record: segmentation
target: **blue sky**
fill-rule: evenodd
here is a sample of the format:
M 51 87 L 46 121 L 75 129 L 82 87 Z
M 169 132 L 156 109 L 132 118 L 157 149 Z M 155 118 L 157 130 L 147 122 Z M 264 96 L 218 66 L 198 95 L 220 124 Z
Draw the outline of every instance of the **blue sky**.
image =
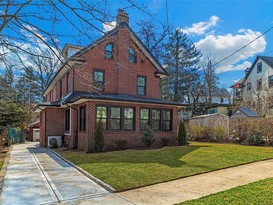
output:
M 222 59 L 251 41 L 268 29 L 273 26 L 273 0 L 260 0 L 255 1 L 239 0 L 209 0 L 167 0 L 169 24 L 176 28 L 181 28 L 196 45 L 198 49 L 200 49 L 204 56 L 210 55 L 214 57 L 216 62 Z M 251 65 L 257 55 L 273 56 L 273 29 L 257 40 L 245 49 L 218 65 L 219 87 L 223 87 L 228 88 L 236 81 L 244 76 L 244 70 Z M 145 12 L 139 10 L 134 8 L 127 8 L 126 11 L 129 15 L 130 19 L 130 26 L 136 31 L 136 22 L 142 19 L 152 19 L 147 13 L 152 14 L 155 23 L 166 22 L 166 0 L 136 0 L 136 4 L 141 6 Z M 57 33 L 69 35 L 58 38 L 61 48 L 67 43 L 70 43 L 85 46 L 102 34 L 90 31 L 91 39 L 74 37 L 80 33 L 72 28 L 66 23 L 62 22 L 58 22 L 54 25 L 54 29 Z M 119 8 L 123 8 L 127 6 L 128 2 L 124 0 L 108 0 L 108 7 L 110 16 L 107 18 L 110 22 L 115 21 L 115 17 Z M 46 22 L 35 22 L 47 30 L 50 30 L 52 26 Z M 96 26 L 104 30 L 102 22 L 95 22 Z
M 254 39 L 268 29 L 273 26 L 273 0 L 250 1 L 244 0 L 238 0 L 234 1 L 230 0 L 223 1 L 219 0 L 213 0 L 209 1 L 201 0 L 197 1 L 191 0 L 168 0 L 168 10 L 169 22 L 176 28 L 182 28 L 202 52 L 205 56 L 209 54 L 215 57 L 216 61 L 222 59 Z M 218 74 L 220 83 L 219 87 L 229 87 L 237 80 L 244 76 L 244 69 L 250 66 L 257 55 L 273 56 L 273 28 L 271 31 L 234 56 L 218 65 Z M 161 21 L 166 19 L 166 0 L 143 1 L 147 6 L 147 11 L 157 14 L 154 19 Z M 141 16 L 136 15 L 137 18 L 141 18 Z

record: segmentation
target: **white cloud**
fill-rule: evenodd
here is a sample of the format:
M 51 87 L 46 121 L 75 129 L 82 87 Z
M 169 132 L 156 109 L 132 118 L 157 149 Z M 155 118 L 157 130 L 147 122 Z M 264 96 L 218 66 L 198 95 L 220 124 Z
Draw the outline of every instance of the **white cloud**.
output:
M 221 60 L 237 50 L 241 48 L 262 34 L 258 31 L 254 31 L 250 29 L 240 29 L 235 35 L 231 34 L 221 35 L 211 34 L 202 39 L 196 43 L 197 48 L 202 52 L 203 56 L 207 56 L 209 55 L 215 57 L 215 63 Z M 248 46 L 219 64 L 217 66 L 217 71 L 218 73 L 237 70 L 243 70 L 251 66 L 251 63 L 247 59 L 256 55 L 259 53 L 264 51 L 266 47 L 266 41 L 264 35 Z
M 236 64 L 232 64 L 220 67 L 216 70 L 218 74 L 219 73 L 231 71 L 244 70 L 245 70 L 245 69 L 250 67 L 251 66 L 251 62 L 247 61 L 242 62 L 244 63 Z M 237 79 L 236 82 L 238 81 Z
M 116 22 L 114 21 L 110 22 L 106 22 L 102 24 L 103 26 L 103 31 L 106 32 L 107 32 L 115 28 L 116 26 Z
M 181 31 L 188 35 L 200 35 L 205 34 L 206 31 L 213 27 L 217 25 L 217 24 L 220 19 L 220 18 L 216 16 L 211 16 L 213 17 L 210 17 L 209 21 L 205 22 L 199 22 L 194 24 L 193 23 L 191 27 L 181 28 Z

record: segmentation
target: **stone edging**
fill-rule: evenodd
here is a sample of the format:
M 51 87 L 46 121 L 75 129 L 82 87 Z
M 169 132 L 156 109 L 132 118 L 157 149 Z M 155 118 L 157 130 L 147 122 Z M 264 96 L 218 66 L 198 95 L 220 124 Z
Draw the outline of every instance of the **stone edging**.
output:
M 0 172 L 0 192 L 1 192 L 4 181 L 4 179 L 7 169 L 9 163 L 10 155 L 11 151 L 13 147 L 13 146 L 12 144 L 9 148 L 8 146 L 8 149 L 6 153 L 6 154 L 2 168 Z
M 51 149 L 49 148 L 47 148 L 48 150 L 66 162 L 83 174 L 90 179 L 98 184 L 104 188 L 108 191 L 112 193 L 115 193 L 116 191 L 113 187 L 107 184 L 101 180 L 95 177 L 84 170 L 68 160 L 62 156 Z

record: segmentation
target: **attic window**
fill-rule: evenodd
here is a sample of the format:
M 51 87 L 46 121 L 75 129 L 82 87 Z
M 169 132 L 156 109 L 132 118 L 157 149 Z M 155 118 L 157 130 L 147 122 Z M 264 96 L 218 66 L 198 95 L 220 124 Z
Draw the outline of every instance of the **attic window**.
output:
M 105 47 L 105 58 L 108 59 L 113 59 L 113 43 L 108 43 Z
M 270 88 L 273 87 L 273 75 L 272 75 L 268 77 L 268 85 Z
M 262 71 L 262 62 L 261 62 L 257 64 L 257 73 L 261 73 Z
M 247 85 L 247 91 L 251 91 L 252 87 L 251 82 L 248 82 Z
M 128 61 L 132 63 L 137 63 L 137 56 L 135 50 L 133 48 L 129 48 L 128 53 L 129 57 L 128 55 Z
M 262 79 L 258 79 L 260 80 L 257 80 L 257 91 L 261 91 L 262 89 Z

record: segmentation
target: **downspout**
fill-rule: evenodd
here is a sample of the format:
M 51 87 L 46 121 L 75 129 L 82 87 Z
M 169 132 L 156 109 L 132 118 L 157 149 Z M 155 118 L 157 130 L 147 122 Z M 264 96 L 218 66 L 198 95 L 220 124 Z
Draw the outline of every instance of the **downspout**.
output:
M 72 92 L 74 92 L 74 74 L 75 76 L 74 72 L 74 68 L 72 71 Z
M 45 124 L 45 142 L 44 143 L 45 147 L 48 147 L 47 141 L 48 143 L 48 138 L 46 134 L 47 127 L 46 124 L 47 120 L 46 119 L 46 115 L 47 111 L 45 108 L 45 122 L 44 120 Z

